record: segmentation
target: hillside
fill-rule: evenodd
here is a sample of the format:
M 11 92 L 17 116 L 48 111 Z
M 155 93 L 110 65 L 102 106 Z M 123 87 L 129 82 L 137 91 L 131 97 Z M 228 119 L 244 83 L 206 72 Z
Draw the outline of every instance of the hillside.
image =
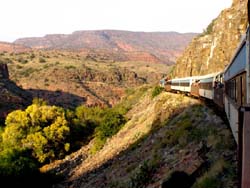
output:
M 200 35 L 194 38 L 185 50 L 183 54 L 177 59 L 176 65 L 173 71 L 173 77 L 183 77 L 188 76 L 201 75 L 224 70 L 225 66 L 229 64 L 232 57 L 241 39 L 241 36 L 245 33 L 247 24 L 247 0 L 234 0 L 231 7 L 222 11 L 219 16 L 212 21 L 204 32 Z
M 106 53 L 112 53 L 116 60 L 120 60 L 121 58 L 124 60 L 145 60 L 147 59 L 151 61 L 164 63 L 168 64 L 172 64 L 191 40 L 197 34 L 191 33 L 182 34 L 174 32 L 136 32 L 109 30 L 100 30 L 96 31 L 77 31 L 67 35 L 63 34 L 59 34 L 47 35 L 43 37 L 29 38 L 25 38 L 17 39 L 13 44 L 18 44 L 30 47 L 34 49 L 57 49 L 78 50 L 82 51 L 86 53 L 90 50 L 99 51 L 103 51 Z
M 197 100 L 179 95 L 164 92 L 154 98 L 151 97 L 152 90 L 145 90 L 146 92 L 139 97 L 137 102 L 127 114 L 128 121 L 118 133 L 108 140 L 104 147 L 96 153 L 92 153 L 93 141 L 83 147 L 78 151 L 68 156 L 63 160 L 45 166 L 41 168 L 41 172 L 46 172 L 55 173 L 63 177 L 63 182 L 62 180 L 53 187 L 61 187 L 104 188 L 111 187 L 121 188 L 148 187 L 152 188 L 164 187 L 191 187 L 195 188 L 200 187 L 237 187 L 236 165 L 236 146 L 230 131 L 222 120 L 209 109 L 203 105 Z M 180 175 L 175 182 L 171 177 L 171 173 L 179 171 L 187 176 L 183 179 Z M 181 186 L 178 182 L 184 183 Z
M 8 64 L 10 77 L 18 86 L 29 91 L 35 97 L 43 98 L 51 104 L 62 106 L 66 108 L 75 108 L 75 107 L 83 104 L 87 106 L 112 106 L 120 100 L 128 88 L 134 87 L 145 84 L 156 84 L 162 77 L 165 73 L 169 71 L 169 66 L 162 64 L 156 64 L 145 61 L 114 61 L 110 60 L 111 57 L 106 54 L 99 54 L 94 53 L 91 57 L 85 53 L 52 50 L 34 50 L 34 51 L 19 53 L 9 53 L 5 52 L 0 54 L 2 61 Z M 107 59 L 102 57 L 106 55 Z

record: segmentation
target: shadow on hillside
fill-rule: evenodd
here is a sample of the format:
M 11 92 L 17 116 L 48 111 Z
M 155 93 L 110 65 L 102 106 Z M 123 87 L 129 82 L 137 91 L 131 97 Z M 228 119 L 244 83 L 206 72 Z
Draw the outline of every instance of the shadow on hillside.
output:
M 66 180 L 71 171 L 79 165 L 86 159 L 86 156 L 80 155 L 74 158 L 75 162 L 69 160 L 64 163 L 59 165 L 59 168 L 62 173 L 61 174 L 66 179 L 58 184 L 54 184 L 54 188 L 65 187 L 79 187 L 84 186 L 83 182 L 87 182 L 88 186 L 90 185 L 89 182 L 94 182 L 99 185 L 95 185 L 94 187 L 106 188 L 107 187 L 115 187 L 122 182 L 113 182 L 106 176 L 105 172 L 112 171 L 112 167 L 119 165 L 121 169 L 126 169 L 126 173 L 130 173 L 132 171 L 131 166 L 140 166 L 142 163 L 140 170 L 133 176 L 130 180 L 133 185 L 122 185 L 122 187 L 141 187 L 151 182 L 152 180 L 152 176 L 155 172 L 155 169 L 161 166 L 161 162 L 157 161 L 150 153 L 153 152 L 155 145 L 151 143 L 151 140 L 157 140 L 157 135 L 162 127 L 160 124 L 165 123 L 160 121 L 158 118 L 153 123 L 152 129 L 148 133 L 144 135 L 126 149 L 122 151 L 117 155 L 105 162 L 100 166 L 96 168 L 81 174 L 74 179 L 72 179 L 69 181 Z M 185 109 L 184 107 L 180 107 L 177 111 L 172 112 L 168 119 L 172 119 L 180 113 L 182 113 Z M 51 174 L 56 173 L 55 169 L 51 169 Z M 152 156 L 152 160 L 147 160 L 148 156 Z M 144 153 L 145 156 L 137 153 Z M 142 165 L 143 160 L 144 162 Z M 91 180 L 96 179 L 93 181 Z
M 199 178 L 208 169 L 210 164 L 207 163 L 207 153 L 211 152 L 206 143 L 207 139 L 206 134 L 198 137 L 201 141 L 193 142 L 197 144 L 194 146 L 195 150 L 190 150 L 191 153 L 186 153 L 185 155 L 190 157 L 197 153 L 199 157 L 197 159 L 182 157 L 181 154 L 179 160 L 182 162 L 175 163 L 173 159 L 172 167 L 166 166 L 163 156 L 165 152 L 169 151 L 169 155 L 173 155 L 173 152 L 186 147 L 189 143 L 185 143 L 181 148 L 179 143 L 178 147 L 173 150 L 175 144 L 171 147 L 171 143 L 165 141 L 170 140 L 171 132 L 180 131 L 182 128 L 177 129 L 174 122 L 175 117 L 182 113 L 185 109 L 179 109 L 177 112 L 172 114 L 169 118 L 168 126 L 159 126 L 160 122 L 156 120 L 153 124 L 153 129 L 147 134 L 143 136 L 133 144 L 129 146 L 126 150 L 122 151 L 118 154 L 98 167 L 97 165 L 95 169 L 83 173 L 82 174 L 77 166 L 79 165 L 78 161 L 74 163 L 69 161 L 60 166 L 64 180 L 58 184 L 54 184 L 54 188 L 65 187 L 97 187 L 101 188 L 112 187 L 143 187 L 146 185 L 154 182 L 154 174 L 156 173 L 156 169 L 166 168 L 166 169 L 170 168 L 169 173 L 174 172 L 171 177 L 168 175 L 169 179 L 163 178 L 165 179 L 159 187 L 170 187 L 187 188 L 191 187 L 198 177 Z M 178 170 L 178 165 L 191 165 L 190 161 L 193 160 L 192 164 L 195 168 L 192 174 L 185 174 L 185 172 L 175 172 L 175 170 Z M 197 107 L 196 113 L 200 112 L 199 105 L 191 105 L 186 109 L 190 109 L 188 115 L 193 112 L 193 107 Z M 79 171 L 79 175 L 74 175 L 75 180 L 72 177 L 72 173 L 76 167 Z M 125 175 L 129 181 L 128 184 L 122 184 L 127 182 L 118 182 L 124 179 Z M 188 116 L 183 116 L 180 122 L 185 125 L 185 121 Z M 197 123 L 199 123 L 202 118 L 202 114 L 195 114 L 201 118 L 197 118 Z M 81 155 L 74 159 L 74 160 L 85 160 Z M 170 132 L 163 137 L 161 135 L 162 132 L 166 132 Z M 114 178 L 112 174 L 119 175 Z M 198 159 L 202 162 L 197 164 Z M 126 174 L 131 174 L 129 178 Z M 169 138 L 167 140 L 166 138 L 168 134 Z M 62 170 L 68 168 L 71 170 Z M 174 124 L 170 124 L 172 120 Z M 230 139 L 234 138 L 231 135 Z M 175 143 L 174 138 L 172 142 Z M 197 132 L 193 132 L 194 135 Z M 179 186 L 172 186 L 177 185 Z
M 33 98 L 39 98 L 44 100 L 48 102 L 49 105 L 54 105 L 64 107 L 62 108 L 74 109 L 74 108 L 83 104 L 86 102 L 86 98 L 85 97 L 81 97 L 70 93 L 64 92 L 60 90 L 54 91 L 45 90 L 37 89 L 30 89 L 26 91 L 30 92 L 32 94 Z
M 32 101 L 32 95 L 28 91 L 24 90 L 16 85 L 13 81 L 7 80 L 1 80 L 0 85 L 0 125 L 4 125 L 4 122 L 7 115 L 11 112 L 18 109 L 23 109 L 30 105 Z

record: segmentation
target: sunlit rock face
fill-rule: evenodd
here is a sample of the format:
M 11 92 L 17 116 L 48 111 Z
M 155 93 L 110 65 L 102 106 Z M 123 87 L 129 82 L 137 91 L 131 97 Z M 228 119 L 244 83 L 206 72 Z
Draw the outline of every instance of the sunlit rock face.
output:
M 212 21 L 203 34 L 193 39 L 193 40 L 185 50 L 181 57 L 177 59 L 176 65 L 173 71 L 173 77 L 183 77 L 188 76 L 201 75 L 221 71 L 229 64 L 232 57 L 242 37 L 245 33 L 247 25 L 247 0 L 234 0 L 231 7 L 222 11 L 217 18 Z

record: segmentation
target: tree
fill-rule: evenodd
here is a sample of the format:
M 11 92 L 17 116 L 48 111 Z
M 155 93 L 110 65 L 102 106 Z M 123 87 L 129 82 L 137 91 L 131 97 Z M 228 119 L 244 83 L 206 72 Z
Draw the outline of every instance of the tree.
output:
M 93 152 L 95 152 L 99 150 L 103 147 L 106 142 L 107 139 L 112 136 L 116 134 L 126 122 L 126 118 L 121 114 L 120 113 L 115 111 L 112 109 L 106 109 L 103 114 L 102 121 L 101 121 L 99 126 L 95 128 L 95 145 L 93 149 Z
M 32 154 L 39 162 L 43 163 L 49 160 L 52 161 L 59 158 L 63 157 L 69 149 L 69 145 L 68 138 L 70 131 L 68 123 L 66 119 L 64 110 L 60 107 L 43 105 L 39 103 L 40 104 L 33 104 L 27 107 L 26 111 L 18 110 L 13 112 L 8 115 L 5 122 L 6 126 L 2 135 L 2 142 L 4 148 L 20 148 L 32 150 Z

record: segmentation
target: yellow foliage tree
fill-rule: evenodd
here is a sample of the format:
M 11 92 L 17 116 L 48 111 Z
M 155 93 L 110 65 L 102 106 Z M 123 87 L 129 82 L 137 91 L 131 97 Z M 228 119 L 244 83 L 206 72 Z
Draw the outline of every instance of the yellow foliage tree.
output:
M 43 105 L 39 104 L 31 104 L 25 111 L 19 110 L 13 112 L 8 115 L 5 122 L 6 126 L 2 135 L 2 141 L 5 147 L 13 147 L 11 148 L 20 147 L 26 149 L 31 149 L 34 157 L 35 157 L 42 163 L 47 161 L 51 161 L 64 156 L 69 149 L 69 143 L 67 142 L 70 131 L 67 120 L 66 120 L 64 111 L 61 107 Z

